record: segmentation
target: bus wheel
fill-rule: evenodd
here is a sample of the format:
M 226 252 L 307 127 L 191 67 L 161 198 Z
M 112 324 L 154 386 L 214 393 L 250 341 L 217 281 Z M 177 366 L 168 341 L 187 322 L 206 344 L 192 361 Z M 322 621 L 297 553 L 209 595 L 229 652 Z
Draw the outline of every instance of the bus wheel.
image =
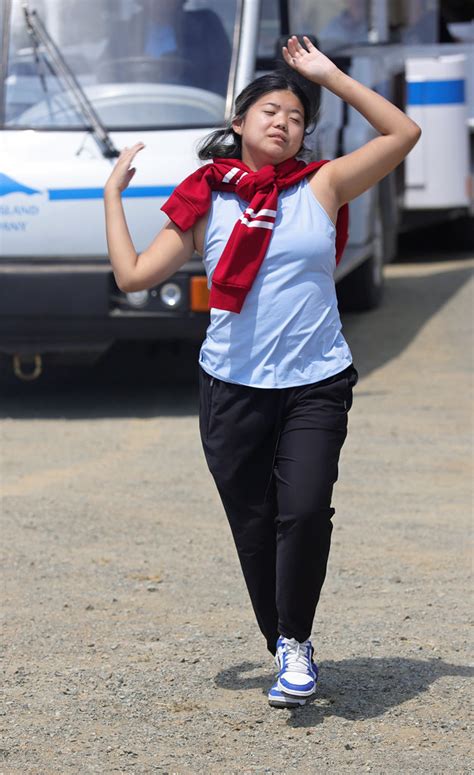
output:
M 474 247 L 474 215 L 471 216 L 467 215 L 450 222 L 447 230 L 450 247 L 460 251 L 472 251 Z
M 378 306 L 382 300 L 384 285 L 384 275 L 383 271 L 385 254 L 385 242 L 381 208 L 377 206 L 374 222 L 373 252 L 370 257 L 343 279 L 336 285 L 338 300 L 338 304 L 341 311 L 363 311 L 372 309 Z

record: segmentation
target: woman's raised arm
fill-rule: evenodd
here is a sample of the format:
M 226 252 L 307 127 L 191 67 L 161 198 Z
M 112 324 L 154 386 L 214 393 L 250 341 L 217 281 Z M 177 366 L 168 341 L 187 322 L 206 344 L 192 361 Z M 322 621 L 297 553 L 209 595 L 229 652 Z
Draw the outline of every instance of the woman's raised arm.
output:
M 327 57 L 316 48 L 307 37 L 303 38 L 306 48 L 301 45 L 295 35 L 291 37 L 283 51 L 284 59 L 291 67 L 308 79 L 327 88 L 357 110 L 371 123 L 381 136 L 373 139 L 355 151 L 333 160 L 326 164 L 318 172 L 318 179 L 323 178 L 331 188 L 339 206 L 352 200 L 377 183 L 397 166 L 415 145 L 422 133 L 419 126 L 388 100 L 344 73 Z
M 164 226 L 147 249 L 138 255 L 135 249 L 127 225 L 121 197 L 121 193 L 127 187 L 135 172 L 135 168 L 129 168 L 137 152 L 144 147 L 144 143 L 138 143 L 131 148 L 125 148 L 120 155 L 104 188 L 104 200 L 106 223 L 106 233 L 109 256 L 118 287 L 125 292 L 129 292 L 147 289 L 163 281 L 176 272 L 184 263 L 190 259 L 194 251 L 193 233 L 191 229 L 184 233 L 170 221 Z

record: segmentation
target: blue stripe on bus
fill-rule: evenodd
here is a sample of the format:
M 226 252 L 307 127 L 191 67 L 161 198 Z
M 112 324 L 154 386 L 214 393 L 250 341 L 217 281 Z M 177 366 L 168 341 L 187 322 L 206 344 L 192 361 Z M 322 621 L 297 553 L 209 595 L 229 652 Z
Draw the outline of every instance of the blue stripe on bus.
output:
M 101 188 L 78 188 L 56 189 L 48 189 L 49 200 L 90 200 L 103 198 L 103 187 Z M 122 193 L 123 198 L 169 197 L 174 190 L 174 186 L 146 186 L 138 187 L 125 189 Z
M 407 105 L 427 105 L 456 104 L 465 102 L 465 81 L 462 79 L 454 80 L 424 81 L 417 81 L 407 82 L 408 89 L 407 96 Z

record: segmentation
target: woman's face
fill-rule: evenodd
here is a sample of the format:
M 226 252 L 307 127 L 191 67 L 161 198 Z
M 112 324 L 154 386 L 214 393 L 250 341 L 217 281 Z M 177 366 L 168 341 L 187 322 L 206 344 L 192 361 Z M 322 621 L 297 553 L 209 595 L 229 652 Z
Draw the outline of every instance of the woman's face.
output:
M 296 155 L 301 147 L 304 135 L 304 109 L 298 97 L 292 92 L 288 90 L 278 90 L 266 94 L 259 98 L 248 110 L 244 117 L 233 122 L 233 130 L 242 137 L 242 161 L 252 169 L 257 169 L 267 164 L 277 164 Z

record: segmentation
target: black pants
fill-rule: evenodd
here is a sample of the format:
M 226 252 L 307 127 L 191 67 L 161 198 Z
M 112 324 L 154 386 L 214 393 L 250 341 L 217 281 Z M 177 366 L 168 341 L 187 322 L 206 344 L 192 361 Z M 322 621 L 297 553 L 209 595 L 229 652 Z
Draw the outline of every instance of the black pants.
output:
M 278 635 L 303 641 L 310 637 L 315 612 L 325 577 L 335 510 L 331 506 L 333 486 L 337 479 L 339 455 L 347 434 L 347 416 L 352 403 L 352 389 L 358 379 L 358 372 L 352 364 L 342 372 L 323 381 L 296 387 L 277 389 L 255 388 L 226 382 L 210 376 L 200 368 L 200 433 L 207 463 L 217 486 L 231 529 L 256 618 L 271 653 L 275 654 Z

